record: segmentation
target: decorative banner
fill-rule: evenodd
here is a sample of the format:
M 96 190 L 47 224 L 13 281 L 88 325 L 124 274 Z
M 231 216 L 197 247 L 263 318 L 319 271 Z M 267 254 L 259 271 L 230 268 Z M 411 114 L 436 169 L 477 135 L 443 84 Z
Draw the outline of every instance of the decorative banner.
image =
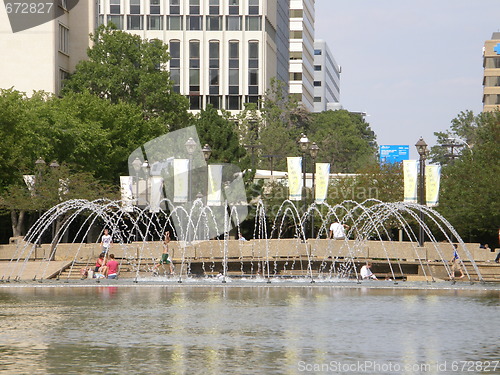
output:
M 315 192 L 315 203 L 320 204 L 324 202 L 326 198 L 328 189 L 329 178 L 330 170 L 330 163 L 316 163 Z
M 403 160 L 404 184 L 404 202 L 408 202 L 415 203 L 417 202 L 417 188 L 418 164 L 418 160 Z
M 133 192 L 133 176 L 120 176 L 121 203 L 122 206 L 126 212 L 133 212 L 134 197 Z
M 160 203 L 163 196 L 163 178 L 160 176 L 151 176 L 150 179 L 151 188 L 150 199 L 150 212 L 156 213 L 160 211 Z
M 221 192 L 222 172 L 223 165 L 208 165 L 208 184 L 207 201 L 207 205 L 212 206 L 220 206 L 221 204 L 222 190 Z
M 189 163 L 189 159 L 174 159 L 174 202 L 180 203 L 184 203 L 188 202 L 188 193 Z
M 31 194 L 31 196 L 35 196 L 35 176 L 33 175 L 23 175 L 23 177 L 24 181 L 28 188 Z
M 288 175 L 289 195 L 289 199 L 295 201 L 300 201 L 302 197 L 302 193 L 303 183 L 301 178 L 302 168 L 302 157 L 287 157 Z
M 426 205 L 429 207 L 434 207 L 438 205 L 439 195 L 440 179 L 441 165 L 427 165 L 425 170 L 426 174 L 425 182 L 426 184 L 425 191 L 426 189 Z

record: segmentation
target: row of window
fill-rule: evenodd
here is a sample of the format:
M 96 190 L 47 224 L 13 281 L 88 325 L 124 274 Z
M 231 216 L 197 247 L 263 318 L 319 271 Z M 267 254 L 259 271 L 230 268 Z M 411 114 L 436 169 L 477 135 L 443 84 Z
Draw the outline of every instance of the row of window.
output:
M 190 0 L 185 12 L 191 15 L 200 15 L 201 13 L 200 0 Z M 213 15 L 221 15 L 221 0 L 209 0 L 208 14 Z M 181 15 L 181 5 L 180 0 L 170 0 L 168 8 L 170 15 Z M 228 0 L 228 14 L 233 15 L 240 15 L 240 0 Z M 129 14 L 135 14 L 148 13 L 144 11 L 141 12 L 141 0 L 129 0 Z M 109 9 L 109 14 L 122 14 L 122 9 L 121 0 L 110 0 Z M 149 0 L 149 14 L 161 14 L 161 0 Z M 259 0 L 249 0 L 248 7 L 248 15 L 259 15 Z M 101 0 L 98 4 L 99 13 L 103 13 L 101 10 Z M 143 9 L 148 7 L 144 6 Z
M 240 41 L 228 41 L 228 91 L 229 95 L 240 95 Z M 200 57 L 202 54 L 199 40 L 190 40 L 189 45 L 189 96 L 198 96 L 200 93 L 200 72 L 201 64 Z M 218 96 L 220 92 L 220 41 L 210 41 L 208 45 L 209 64 L 208 68 L 209 88 L 209 96 Z M 259 43 L 256 41 L 248 41 L 248 95 L 253 96 L 258 95 L 259 91 Z M 180 70 L 181 66 L 181 46 L 179 40 L 169 40 L 170 62 L 170 70 L 171 78 L 174 84 L 174 91 L 180 93 L 181 83 L 181 74 Z
M 259 106 L 260 100 L 260 96 L 256 95 L 248 95 L 244 97 L 237 95 L 229 95 L 224 97 L 217 95 L 209 95 L 205 96 L 199 95 L 189 95 L 190 109 L 193 110 L 199 110 L 203 108 L 203 102 L 207 105 L 212 105 L 215 109 L 237 110 L 241 110 L 243 103 L 253 103 Z M 242 103 L 243 99 L 245 101 Z
M 185 16 L 139 15 L 126 15 L 126 26 L 124 23 L 124 15 L 108 15 L 106 20 L 107 24 L 112 23 L 119 29 L 124 30 L 144 30 L 145 28 L 148 30 L 179 30 L 234 31 L 241 31 L 243 28 L 247 31 L 262 31 L 262 20 L 261 16 L 246 16 L 244 19 L 240 16 L 225 16 L 225 23 L 222 16 Z M 99 15 L 99 24 L 104 24 L 104 15 Z

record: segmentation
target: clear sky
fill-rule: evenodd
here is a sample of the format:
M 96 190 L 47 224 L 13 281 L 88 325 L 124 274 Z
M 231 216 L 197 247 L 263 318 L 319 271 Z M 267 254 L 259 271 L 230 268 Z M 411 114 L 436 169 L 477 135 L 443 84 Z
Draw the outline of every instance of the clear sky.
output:
M 378 144 L 410 145 L 410 158 L 418 158 L 414 145 L 421 135 L 430 146 L 436 143 L 435 131 L 443 131 L 449 128 L 451 120 L 464 110 L 471 110 L 475 113 L 482 111 L 482 50 L 485 40 L 491 39 L 492 33 L 500 30 L 500 0 L 316 0 L 315 13 L 315 37 L 326 41 L 336 61 L 342 67 L 341 84 L 341 102 L 346 110 L 367 112 L 366 119 L 377 135 Z

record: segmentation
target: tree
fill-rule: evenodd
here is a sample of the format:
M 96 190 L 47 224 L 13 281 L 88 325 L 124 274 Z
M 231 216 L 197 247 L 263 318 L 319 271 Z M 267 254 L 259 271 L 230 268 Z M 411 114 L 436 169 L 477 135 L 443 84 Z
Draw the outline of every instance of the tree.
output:
M 360 114 L 352 113 L 345 110 L 332 111 L 331 110 L 314 114 L 310 129 L 308 136 L 311 141 L 315 141 L 320 148 L 318 155 L 318 159 L 331 163 L 331 172 L 353 173 L 369 165 L 374 165 L 377 161 L 376 154 L 377 150 L 376 137 L 369 125 Z
M 451 223 L 463 238 L 472 241 L 487 242 L 494 245 L 497 241 L 496 236 L 500 219 L 500 203 L 498 199 L 498 186 L 500 186 L 500 111 L 495 112 L 484 112 L 476 116 L 469 112 L 462 113 L 452 121 L 451 131 L 447 133 L 464 139 L 472 148 L 462 153 L 454 162 L 443 166 L 441 183 L 440 202 L 438 209 Z
M 156 117 L 160 117 L 167 126 L 166 130 L 174 130 L 185 126 L 189 119 L 187 99 L 174 92 L 170 75 L 166 67 L 170 58 L 167 45 L 158 39 L 144 40 L 138 36 L 118 30 L 114 27 L 101 25 L 91 36 L 92 46 L 87 52 L 89 59 L 78 63 L 75 71 L 65 83 L 62 94 L 66 95 L 71 92 L 83 93 L 87 91 L 99 97 L 110 101 L 115 104 L 122 102 L 137 104 L 142 108 L 144 117 L 148 119 Z

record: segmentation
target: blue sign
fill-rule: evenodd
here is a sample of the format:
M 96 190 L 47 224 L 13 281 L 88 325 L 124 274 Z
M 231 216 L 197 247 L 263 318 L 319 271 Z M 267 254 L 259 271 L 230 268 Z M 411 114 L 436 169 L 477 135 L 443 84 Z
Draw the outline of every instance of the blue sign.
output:
M 409 145 L 380 145 L 379 149 L 380 159 L 380 163 L 394 163 L 401 162 L 404 160 L 409 160 Z

